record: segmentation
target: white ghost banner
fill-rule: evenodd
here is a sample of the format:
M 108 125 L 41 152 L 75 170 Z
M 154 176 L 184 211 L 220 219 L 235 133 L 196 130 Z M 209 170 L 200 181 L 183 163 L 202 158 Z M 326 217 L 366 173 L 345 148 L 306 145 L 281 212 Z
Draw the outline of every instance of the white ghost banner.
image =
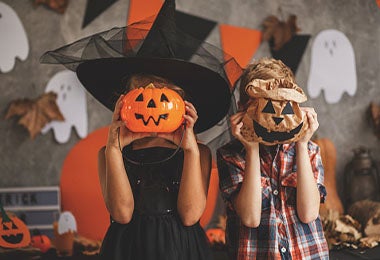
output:
M 331 103 L 338 103 L 345 91 L 352 97 L 356 92 L 357 86 L 357 80 L 355 58 L 353 48 L 348 38 L 341 32 L 337 30 L 329 29 L 320 32 L 316 37 L 312 45 L 310 73 L 309 75 L 307 89 L 308 87 L 308 93 L 311 98 L 315 98 L 320 95 L 321 91 L 323 90 L 326 102 Z
M 0 2 L 0 72 L 6 73 L 12 70 L 15 64 L 17 58 L 23 61 L 27 58 L 29 51 L 29 46 L 27 36 L 21 21 L 15 11 L 9 6 L 4 3 Z
M 53 129 L 56 140 L 60 143 L 66 143 L 70 138 L 72 126 L 74 127 L 79 137 L 83 138 L 87 136 L 88 128 L 87 107 L 85 90 L 77 78 L 76 74 L 70 70 L 65 70 L 54 75 L 48 83 L 45 92 L 53 91 L 53 92 L 57 93 L 57 104 L 65 119 L 63 122 L 57 121 L 52 121 L 43 128 L 41 132 L 45 134 L 51 129 Z

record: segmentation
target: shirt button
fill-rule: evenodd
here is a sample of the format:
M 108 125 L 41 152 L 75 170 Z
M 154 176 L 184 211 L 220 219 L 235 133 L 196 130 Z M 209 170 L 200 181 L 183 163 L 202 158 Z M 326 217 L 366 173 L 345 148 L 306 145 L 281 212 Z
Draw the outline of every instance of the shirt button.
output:
M 278 190 L 274 190 L 273 193 L 274 195 L 278 195 Z
M 285 253 L 286 252 L 286 248 L 284 247 L 282 247 L 281 250 L 282 253 Z

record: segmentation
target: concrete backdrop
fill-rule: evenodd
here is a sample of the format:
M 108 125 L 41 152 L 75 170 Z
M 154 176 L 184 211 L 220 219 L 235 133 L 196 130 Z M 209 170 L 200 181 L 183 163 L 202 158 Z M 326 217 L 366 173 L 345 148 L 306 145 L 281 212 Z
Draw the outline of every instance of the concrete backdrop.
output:
M 270 14 L 286 19 L 291 14 L 297 15 L 297 23 L 301 30 L 300 34 L 308 34 L 312 36 L 300 64 L 296 76 L 299 84 L 307 94 L 306 86 L 309 73 L 312 41 L 318 32 L 327 29 L 336 29 L 343 32 L 352 43 L 355 53 L 358 83 L 356 95 L 352 97 L 345 94 L 338 104 L 328 104 L 322 95 L 315 99 L 309 99 L 306 104 L 312 106 L 317 110 L 320 124 L 317 136 L 330 138 L 337 147 L 337 160 L 336 175 L 338 182 L 338 188 L 341 193 L 345 166 L 352 157 L 352 149 L 361 146 L 369 147 L 374 158 L 380 166 L 380 140 L 375 137 L 365 114 L 370 102 L 380 103 L 380 10 L 375 0 L 311 0 L 307 1 L 293 0 L 284 1 L 274 0 L 269 1 L 249 0 L 177 0 L 177 9 L 184 12 L 213 20 L 220 23 L 260 30 L 262 21 Z M 10 101 L 21 98 L 35 98 L 43 93 L 49 79 L 65 67 L 56 65 L 39 65 L 39 58 L 45 51 L 54 49 L 87 35 L 116 26 L 125 26 L 128 10 L 128 0 L 119 0 L 83 30 L 81 28 L 86 4 L 84 0 L 71 1 L 65 13 L 61 15 L 42 6 L 34 7 L 33 1 L 17 0 L 2 0 L 13 8 L 19 16 L 27 33 L 30 47 L 29 55 L 26 61 L 17 61 L 13 70 L 0 76 L 0 111 L 1 115 L 0 126 L 0 187 L 37 186 L 45 186 L 58 185 L 63 161 L 70 150 L 80 139 L 74 130 L 68 143 L 60 144 L 56 142 L 52 131 L 45 135 L 40 134 L 33 140 L 29 139 L 27 130 L 17 124 L 17 119 L 3 120 Z M 87 93 L 88 120 L 89 124 L 88 133 L 108 124 L 112 115 Z M 252 59 L 270 55 L 267 43 L 262 43 Z M 206 41 L 220 46 L 219 30 L 216 26 Z

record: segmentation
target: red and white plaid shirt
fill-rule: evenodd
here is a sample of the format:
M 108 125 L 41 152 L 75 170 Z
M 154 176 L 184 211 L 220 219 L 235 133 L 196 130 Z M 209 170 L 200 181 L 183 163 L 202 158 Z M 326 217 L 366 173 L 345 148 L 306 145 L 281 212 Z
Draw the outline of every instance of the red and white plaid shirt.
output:
M 223 198 L 227 205 L 227 215 L 226 238 L 231 259 L 245 260 L 252 259 L 298 259 L 302 260 L 311 259 L 329 259 L 329 253 L 321 222 L 319 218 L 309 224 L 302 223 L 297 216 L 296 203 L 297 169 L 295 143 L 278 145 L 274 159 L 268 149 L 260 145 L 262 197 L 262 212 L 260 224 L 257 228 L 250 228 L 243 225 L 232 204 L 232 199 L 240 189 L 244 177 L 245 161 L 245 150 L 239 141 L 235 140 L 218 149 L 217 158 L 220 186 Z M 321 197 L 321 203 L 325 199 L 326 191 L 323 185 L 324 172 L 318 146 L 314 142 L 309 142 L 308 147 L 311 164 Z

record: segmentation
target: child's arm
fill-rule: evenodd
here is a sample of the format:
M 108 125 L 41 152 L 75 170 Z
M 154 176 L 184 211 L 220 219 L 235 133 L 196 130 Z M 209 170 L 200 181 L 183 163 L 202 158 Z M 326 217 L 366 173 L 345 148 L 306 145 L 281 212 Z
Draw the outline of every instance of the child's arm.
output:
M 134 209 L 134 202 L 133 195 L 122 157 L 121 148 L 129 144 L 134 140 L 139 139 L 147 135 L 146 133 L 132 133 L 126 128 L 124 123 L 120 120 L 119 116 L 122 105 L 122 100 L 123 96 L 122 94 L 116 104 L 108 134 L 107 146 L 99 150 L 98 157 L 98 172 L 103 198 L 107 208 L 113 219 L 114 220 L 119 223 L 127 223 L 131 220 Z
M 194 224 L 199 220 L 205 209 L 210 174 L 211 172 L 211 152 L 207 146 L 199 144 L 196 149 L 184 150 L 184 162 L 179 193 L 177 202 L 178 210 L 180 216 L 183 224 L 186 226 L 190 226 Z
M 261 176 L 260 169 L 259 146 L 258 142 L 248 142 L 241 136 L 241 128 L 243 124 L 241 120 L 245 113 L 237 113 L 230 118 L 232 135 L 238 139 L 244 146 L 246 150 L 246 160 L 244 178 L 240 190 L 234 200 L 234 207 L 242 222 L 245 226 L 252 227 L 258 227 L 260 224 L 262 199 Z
M 302 108 L 307 114 L 309 128 L 306 133 L 304 137 L 296 143 L 296 150 L 297 172 L 297 213 L 300 220 L 305 223 L 308 223 L 315 220 L 318 217 L 320 204 L 320 195 L 314 175 L 308 151 L 308 142 L 313 134 L 319 126 L 317 119 L 317 115 L 313 108 Z
M 195 107 L 189 102 L 185 101 L 186 107 L 186 113 L 184 116 L 186 123 L 185 131 L 182 143 L 182 147 L 184 152 L 184 163 L 183 168 L 177 203 L 178 212 L 184 225 L 189 226 L 194 224 L 199 220 L 205 209 L 208 187 L 209 178 L 211 171 L 211 153 L 208 147 L 197 143 L 195 135 L 193 131 L 193 127 L 198 117 Z

